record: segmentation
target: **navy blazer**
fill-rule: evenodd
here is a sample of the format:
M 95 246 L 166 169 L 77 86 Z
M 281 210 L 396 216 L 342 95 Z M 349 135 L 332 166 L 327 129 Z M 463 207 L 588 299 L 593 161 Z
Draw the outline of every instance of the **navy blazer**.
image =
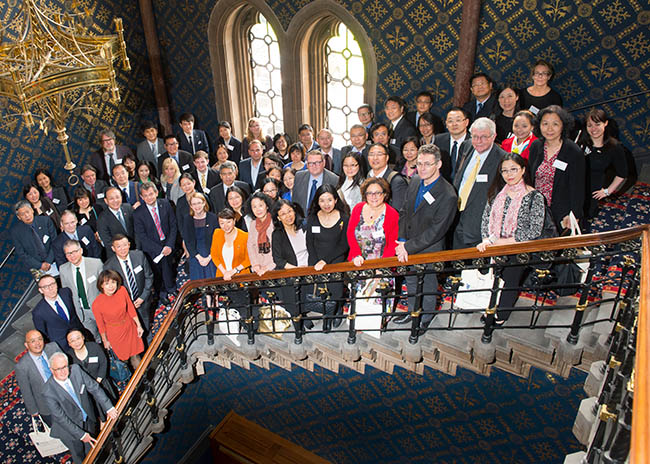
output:
M 411 136 L 418 137 L 418 132 L 414 125 L 408 120 L 405 113 L 397 125 L 393 128 L 393 132 L 390 136 L 389 144 L 393 149 L 396 155 L 395 159 L 390 160 L 390 163 L 395 163 L 401 156 L 401 145 L 406 138 Z
M 167 246 L 174 250 L 177 232 L 177 224 L 175 215 L 173 209 L 169 200 L 163 199 L 157 199 L 156 204 L 161 226 L 165 236 L 163 240 L 160 239 L 157 229 L 152 216 L 146 204 L 143 204 L 133 212 L 134 228 L 135 234 L 142 250 L 152 258 L 154 258 L 159 255 L 164 247 Z
M 209 154 L 210 152 L 209 144 L 205 132 L 197 129 L 193 129 L 192 133 L 193 145 L 189 143 L 188 139 L 184 132 L 181 131 L 180 133 L 176 134 L 176 137 L 179 142 L 179 149 L 188 152 L 194 156 L 196 150 L 197 151 L 202 150 Z
M 265 172 L 263 166 L 263 162 L 264 161 L 260 160 L 260 167 L 257 179 L 253 180 L 251 176 L 251 158 L 246 158 L 240 162 L 239 167 L 239 179 L 244 182 L 248 184 L 253 192 L 260 188 L 261 181 L 264 177 Z
M 193 176 L 196 184 L 195 187 L 196 190 L 203 193 L 207 196 L 210 192 L 212 188 L 221 182 L 221 179 L 218 171 L 209 167 L 207 171 L 206 185 L 206 189 L 204 190 L 201 185 L 200 178 L 201 174 L 197 171 L 193 172 Z
M 153 287 L 153 282 L 154 278 L 152 270 L 147 259 L 142 251 L 138 250 L 130 250 L 129 255 L 137 283 L 139 294 L 134 296 L 133 300 L 141 298 L 146 302 L 142 305 L 148 305 Z M 128 282 L 128 278 L 123 272 L 117 256 L 114 255 L 107 260 L 103 267 L 103 270 L 115 270 L 122 278 L 123 282 Z M 127 291 L 130 291 L 127 285 Z
M 59 289 L 58 293 L 66 307 L 70 317 L 69 321 L 64 321 L 54 310 L 43 297 L 35 307 L 32 312 L 32 318 L 34 327 L 42 333 L 46 335 L 49 340 L 56 343 L 64 349 L 69 348 L 66 337 L 68 330 L 72 328 L 78 329 L 85 333 L 86 332 L 76 313 L 71 290 L 65 287 Z
M 79 225 L 77 228 L 77 235 L 85 257 L 101 258 L 101 247 L 95 237 L 93 230 L 87 225 Z M 64 251 L 64 243 L 70 239 L 65 232 L 62 232 L 53 240 L 52 245 L 56 262 L 58 267 L 67 262 Z
M 227 145 L 223 137 L 219 137 L 217 141 L 217 146 L 221 144 L 225 146 L 228 151 L 229 155 L 228 159 L 238 164 L 241 160 L 242 150 L 242 142 L 238 139 L 232 135 Z M 210 164 L 212 165 L 216 163 L 216 153 L 210 157 Z
M 45 216 L 35 216 L 33 222 L 40 241 L 43 245 L 42 247 L 36 242 L 31 226 L 27 225 L 19 220 L 11 230 L 11 235 L 18 258 L 30 269 L 39 269 L 43 262 L 55 263 L 55 256 L 52 247 L 52 242 L 56 236 L 57 232 L 51 219 Z
M 190 257 L 194 257 L 197 253 L 196 242 L 196 236 L 193 218 L 188 215 L 187 219 L 181 222 L 180 226 L 181 226 L 180 232 Z M 211 247 L 211 243 L 214 230 L 219 228 L 218 219 L 217 215 L 207 211 L 205 229 L 205 234 L 206 246 L 209 252 Z
M 195 167 L 193 161 L 193 155 L 186 151 L 180 150 L 178 151 L 179 169 L 181 174 L 186 173 L 186 172 L 191 174 L 195 171 Z M 171 156 L 166 152 L 158 156 L 157 169 L 160 176 L 164 175 L 163 174 L 162 166 L 165 159 Z
M 128 199 L 126 194 L 123 189 L 113 182 L 113 185 L 119 189 L 122 195 L 122 201 L 127 202 L 132 206 L 136 203 L 140 201 L 140 197 L 138 189 L 138 185 L 133 181 L 128 181 Z
M 481 117 L 486 117 L 490 118 L 494 113 L 497 106 L 497 99 L 494 93 L 484 102 L 481 111 L 477 113 L 476 110 L 477 102 L 475 97 L 472 97 L 462 108 L 469 114 L 470 124 L 475 120 Z

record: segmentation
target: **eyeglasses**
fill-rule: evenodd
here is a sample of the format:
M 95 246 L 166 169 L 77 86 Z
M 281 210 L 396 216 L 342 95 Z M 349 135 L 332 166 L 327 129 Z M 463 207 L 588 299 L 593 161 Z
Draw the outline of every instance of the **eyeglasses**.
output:
M 264 193 L 266 194 L 273 193 L 277 192 L 279 190 L 276 188 L 272 188 L 274 189 L 264 189 L 263 192 Z
M 514 174 L 520 171 L 522 169 L 518 167 L 517 168 L 503 169 L 502 168 L 501 172 L 503 175 L 508 174 Z
M 485 81 L 477 81 L 479 82 L 472 83 L 471 86 L 473 88 L 485 86 L 488 86 L 489 84 L 489 82 Z
M 369 158 L 372 157 L 388 156 L 388 154 L 383 152 L 381 153 L 369 153 L 368 156 Z
M 473 135 L 470 137 L 474 140 L 480 140 L 478 141 L 484 140 L 488 140 L 493 137 L 495 136 L 491 135 Z
M 551 74 L 548 72 L 539 72 L 535 71 L 537 72 L 533 72 L 533 76 L 538 77 L 548 76 Z
M 102 143 L 112 141 L 115 139 L 111 138 L 103 138 L 102 141 Z
M 178 145 L 178 142 L 168 142 L 170 143 L 165 143 L 165 146 L 171 146 Z
M 386 194 L 382 191 L 372 191 L 374 192 L 367 191 L 366 194 L 366 196 L 373 197 L 378 197 Z
M 56 282 L 52 282 L 52 283 L 39 286 L 40 289 L 45 289 L 54 287 L 58 284 Z
M 81 251 L 81 248 L 77 248 L 79 249 L 71 250 L 63 253 L 66 255 L 66 256 L 75 254 Z
M 68 369 L 69 366 L 66 365 L 66 366 L 59 368 L 51 368 L 51 371 L 57 372 Z
M 419 168 L 423 167 L 428 168 L 430 168 L 436 165 L 438 163 L 424 162 L 416 162 L 416 166 Z

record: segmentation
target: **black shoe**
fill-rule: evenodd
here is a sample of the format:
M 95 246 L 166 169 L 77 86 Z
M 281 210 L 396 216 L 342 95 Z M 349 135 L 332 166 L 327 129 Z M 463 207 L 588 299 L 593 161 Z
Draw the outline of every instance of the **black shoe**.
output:
M 168 296 L 164 296 L 166 297 L 162 297 L 159 299 L 159 303 L 165 306 L 167 306 L 171 303 Z
M 406 312 L 398 316 L 394 316 L 391 320 L 391 322 L 396 323 L 394 324 L 402 325 L 410 323 L 412 319 L 409 313 Z
M 341 314 L 336 316 L 335 317 L 332 322 L 332 327 L 335 329 L 339 328 L 345 318 L 345 316 Z
M 328 318 L 324 318 L 326 319 L 323 319 L 323 332 L 325 333 L 329 333 L 331 329 L 332 325 L 332 319 Z

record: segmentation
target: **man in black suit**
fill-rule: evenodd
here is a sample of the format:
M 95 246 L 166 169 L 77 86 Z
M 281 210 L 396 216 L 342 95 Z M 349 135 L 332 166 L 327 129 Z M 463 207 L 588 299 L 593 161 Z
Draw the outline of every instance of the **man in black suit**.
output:
M 481 117 L 489 117 L 494 114 L 496 108 L 497 102 L 496 96 L 492 95 L 493 87 L 493 82 L 487 74 L 483 73 L 475 73 L 470 80 L 470 89 L 473 96 L 463 107 L 464 111 L 469 115 L 470 123 Z
M 158 164 L 157 160 L 165 151 L 164 142 L 162 138 L 158 137 L 158 130 L 155 124 L 150 121 L 145 121 L 141 127 L 142 132 L 145 139 L 137 145 L 136 154 L 138 160 L 148 162 L 154 171 L 152 175 L 157 178 L 160 174 L 156 172 Z
M 51 267 L 55 262 L 55 256 L 51 245 L 57 234 L 56 230 L 52 221 L 49 217 L 43 216 L 35 216 L 34 211 L 30 203 L 26 200 L 22 200 L 17 202 L 14 208 L 16 215 L 20 221 L 11 228 L 11 235 L 18 258 L 25 264 L 28 269 L 33 269 L 58 275 L 57 266 Z
M 317 141 L 324 156 L 326 161 L 326 168 L 339 176 L 341 172 L 341 152 L 338 148 L 333 148 L 333 134 L 328 128 L 324 128 L 319 131 L 317 138 Z
M 81 169 L 82 186 L 91 193 L 92 198 L 95 202 L 99 202 L 102 207 L 105 205 L 105 191 L 108 185 L 105 181 L 97 179 L 97 172 L 96 168 L 89 164 L 85 164 Z
M 262 161 L 263 153 L 263 147 L 261 142 L 257 140 L 252 140 L 248 146 L 248 153 L 249 157 L 241 161 L 239 165 L 239 176 L 240 180 L 248 184 L 252 192 L 256 191 L 260 186 L 265 174 Z
M 110 175 L 112 171 L 112 167 L 117 164 L 121 164 L 124 157 L 128 154 L 132 154 L 132 151 L 127 147 L 123 145 L 116 145 L 114 132 L 110 130 L 104 130 L 100 132 L 100 140 L 101 148 L 91 154 L 89 162 L 96 169 L 97 177 L 106 182 L 110 182 Z
M 307 170 L 302 170 L 296 173 L 292 195 L 292 201 L 300 205 L 303 211 L 307 214 L 317 188 L 324 184 L 328 184 L 336 186 L 338 182 L 338 176 L 326 169 L 323 155 L 319 150 L 315 150 L 308 153 L 306 158 Z
M 47 336 L 49 340 L 58 344 L 61 348 L 65 349 L 69 348 L 66 338 L 66 334 L 71 328 L 75 328 L 87 333 L 84 329 L 76 313 L 71 290 L 68 288 L 62 288 L 59 290 L 57 282 L 53 276 L 45 275 L 38 280 L 38 291 L 43 295 L 43 299 L 36 305 L 32 311 L 32 320 L 35 328 Z
M 29 330 L 26 335 L 24 344 L 28 352 L 20 358 L 15 367 L 15 376 L 19 386 L 27 412 L 33 416 L 40 415 L 43 420 L 51 427 L 52 423 L 51 413 L 42 394 L 45 383 L 52 374 L 49 363 L 49 359 L 53 354 L 61 349 L 56 343 L 51 342 L 46 345 L 42 334 L 37 330 Z
M 440 171 L 442 164 L 439 148 L 433 144 L 423 146 L 418 150 L 417 167 L 418 173 L 411 179 L 403 206 L 400 212 L 399 225 L 399 242 L 396 248 L 396 254 L 400 262 L 408 262 L 409 255 L 442 251 L 445 247 L 445 237 L 457 213 L 457 196 L 453 186 L 442 177 Z M 423 296 L 418 306 L 416 297 L 408 297 L 409 310 L 413 312 L 420 308 L 426 311 L 434 311 L 436 307 L 436 294 L 428 294 Z M 429 273 L 424 276 L 423 292 L 436 292 L 438 288 L 437 274 Z M 416 294 L 418 276 L 407 276 L 406 281 L 409 294 Z M 433 318 L 434 314 L 422 314 L 419 326 L 425 331 Z M 427 269 L 431 270 L 433 266 L 429 265 Z
M 368 136 L 370 133 L 370 128 L 375 124 L 374 117 L 374 112 L 372 107 L 368 104 L 365 103 L 358 107 L 357 111 L 357 115 L 361 124 L 367 132 Z
M 315 141 L 313 128 L 308 124 L 304 123 L 298 127 L 298 136 L 299 140 L 305 148 L 305 153 L 309 153 L 310 151 L 318 149 L 319 147 L 318 143 Z
M 247 196 L 250 195 L 250 187 L 248 183 L 236 180 L 237 167 L 234 162 L 228 160 L 220 166 L 219 171 L 221 182 L 212 188 L 209 195 L 209 200 L 216 212 L 218 212 L 224 209 L 226 202 L 226 197 L 228 189 L 234 186 L 241 188 L 245 192 Z
M 103 410 L 108 418 L 114 420 L 118 419 L 118 413 L 97 381 L 87 374 L 77 365 L 68 366 L 68 357 L 60 351 L 51 356 L 50 362 L 52 373 L 43 390 L 43 394 L 52 414 L 53 423 L 50 434 L 54 438 L 58 438 L 69 448 L 74 464 L 81 464 L 89 450 L 96 442 L 94 436 L 98 431 L 97 419 L 95 415 L 95 406 L 90 398 L 89 393 L 94 398 L 97 408 Z
M 194 155 L 193 160 L 195 168 L 194 176 L 197 188 L 197 190 L 203 193 L 207 196 L 211 193 L 211 189 L 220 181 L 218 172 L 209 166 L 209 156 L 205 151 L 199 150 Z
M 367 130 L 360 124 L 355 124 L 350 129 L 350 140 L 351 144 L 344 146 L 341 150 L 341 159 L 343 159 L 348 153 L 353 152 L 359 153 L 364 163 L 364 172 L 368 170 L 367 161 L 368 135 Z
M 371 143 L 379 143 L 383 145 L 387 148 L 389 156 L 388 164 L 394 165 L 401 155 L 399 149 L 395 149 L 395 146 L 390 144 L 390 128 L 385 122 L 380 122 L 373 125 L 370 131 Z M 365 151 L 366 158 L 365 158 L 368 168 L 370 167 L 367 157 L 369 151 Z
M 52 246 L 54 253 L 56 262 L 58 267 L 67 262 L 64 250 L 64 245 L 67 240 L 78 240 L 83 251 L 83 255 L 87 257 L 97 258 L 101 258 L 101 246 L 97 241 L 91 228 L 87 225 L 78 226 L 78 221 L 75 213 L 69 210 L 65 210 L 61 215 L 61 225 L 62 231 L 52 242 Z
M 107 253 L 107 257 L 113 256 L 109 245 L 112 241 L 112 237 L 118 233 L 126 235 L 135 244 L 137 244 L 134 231 L 133 214 L 133 209 L 131 205 L 122 201 L 122 193 L 117 187 L 110 187 L 105 191 L 107 207 L 99 216 L 97 222 L 97 230 Z
M 176 135 L 180 145 L 180 149 L 194 155 L 197 151 L 202 150 L 209 154 L 210 149 L 205 131 L 194 129 L 194 116 L 190 113 L 185 113 L 180 116 L 180 125 L 182 132 Z
M 407 112 L 406 117 L 408 121 L 410 121 L 419 133 L 418 125 L 420 116 L 426 113 L 432 114 L 434 134 L 439 134 L 444 132 L 444 125 L 441 118 L 431 110 L 434 102 L 434 97 L 432 93 L 428 91 L 422 91 L 416 95 L 416 110 Z
M 160 301 L 164 304 L 169 304 L 168 295 L 175 293 L 176 287 L 173 256 L 177 233 L 177 223 L 173 208 L 167 199 L 157 199 L 158 191 L 154 183 L 146 182 L 141 185 L 141 196 L 145 204 L 134 212 L 134 225 L 135 233 L 142 250 L 151 259 L 154 272 L 159 278 L 154 280 L 161 284 L 159 291 Z
M 158 163 L 157 167 L 158 173 L 163 174 L 162 165 L 164 160 L 171 157 L 175 160 L 181 173 L 193 173 L 194 169 L 193 158 L 192 154 L 183 150 L 179 150 L 179 144 L 177 136 L 173 135 L 167 135 L 164 140 L 165 147 L 167 151 L 158 158 Z
M 230 123 L 227 121 L 221 121 L 218 126 L 219 133 L 219 137 L 217 141 L 217 145 L 224 145 L 229 153 L 229 160 L 237 164 L 240 162 L 242 154 L 242 145 L 241 141 L 232 135 L 232 131 Z M 216 155 L 210 159 L 210 164 L 214 165 L 216 161 Z
M 389 143 L 394 151 L 401 157 L 401 145 L 406 138 L 412 136 L 417 137 L 418 133 L 414 125 L 405 117 L 406 111 L 406 105 L 403 99 L 397 96 L 390 96 L 385 103 L 385 113 L 389 121 L 390 138 Z M 377 141 L 373 136 L 373 141 Z
M 370 168 L 367 177 L 382 177 L 389 183 L 391 190 L 391 195 L 389 203 L 392 207 L 398 211 L 402 208 L 408 184 L 402 175 L 388 167 L 389 156 L 387 147 L 380 143 L 374 143 L 369 147 L 368 154 L 368 160 Z
M 490 185 L 498 174 L 497 168 L 501 158 L 506 153 L 494 142 L 496 135 L 496 124 L 488 118 L 479 118 L 472 125 L 470 129 L 472 139 L 465 142 L 466 146 L 472 145 L 467 151 L 467 155 L 462 160 L 454 180 L 454 185 L 459 195 L 459 213 L 453 237 L 453 245 L 454 249 L 473 247 L 482 241 L 481 232 L 481 221 L 487 198 L 487 193 Z M 460 150 L 465 152 L 465 146 Z
M 452 183 L 459 164 L 460 159 L 462 159 L 462 153 L 460 153 L 460 148 L 468 136 L 467 128 L 469 125 L 469 119 L 465 111 L 459 107 L 452 107 L 446 115 L 446 126 L 449 131 L 436 135 L 434 141 L 435 145 L 440 149 L 443 163 L 441 173 L 445 179 Z
M 151 310 L 153 295 L 154 274 L 143 252 L 139 250 L 131 250 L 129 238 L 119 233 L 113 237 L 111 247 L 115 255 L 104 264 L 104 270 L 113 270 L 119 273 L 126 288 L 142 321 L 146 336 L 150 330 L 152 317 Z

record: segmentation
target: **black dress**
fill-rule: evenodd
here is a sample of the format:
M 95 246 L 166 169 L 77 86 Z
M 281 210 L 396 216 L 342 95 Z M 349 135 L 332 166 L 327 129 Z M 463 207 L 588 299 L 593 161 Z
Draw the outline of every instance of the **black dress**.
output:
M 117 398 L 109 377 L 109 368 L 108 359 L 102 347 L 94 342 L 86 341 L 85 344 L 88 354 L 84 360 L 81 360 L 76 357 L 74 350 L 70 349 L 67 351 L 73 363 L 79 365 L 83 371 L 96 380 L 99 376 L 102 380 L 100 384 L 113 403 Z
M 87 224 L 94 231 L 92 232 L 97 232 L 97 220 L 103 209 L 100 204 L 97 204 L 91 208 L 87 216 L 79 211 L 76 211 L 76 216 L 80 225 L 84 225 Z
M 613 167 L 617 177 L 626 178 L 628 175 L 628 167 L 625 153 L 622 146 L 617 142 L 614 141 L 602 147 L 585 147 L 585 152 L 587 164 L 587 171 L 589 178 L 586 184 L 589 190 L 586 193 L 589 202 L 585 202 L 588 208 L 586 212 L 588 217 L 594 217 L 598 210 L 598 201 L 592 197 L 592 193 L 604 187 L 607 181 L 607 172 L 610 167 Z
M 521 95 L 520 104 L 521 109 L 529 110 L 532 105 L 539 110 L 541 110 L 551 105 L 563 106 L 563 102 L 561 96 L 556 91 L 551 88 L 549 92 L 541 97 L 537 97 L 530 94 L 527 88 L 523 90 Z
M 502 114 L 498 114 L 495 118 L 496 130 L 496 136 L 495 143 L 500 145 L 502 141 L 512 135 L 512 128 L 514 117 L 509 117 Z

